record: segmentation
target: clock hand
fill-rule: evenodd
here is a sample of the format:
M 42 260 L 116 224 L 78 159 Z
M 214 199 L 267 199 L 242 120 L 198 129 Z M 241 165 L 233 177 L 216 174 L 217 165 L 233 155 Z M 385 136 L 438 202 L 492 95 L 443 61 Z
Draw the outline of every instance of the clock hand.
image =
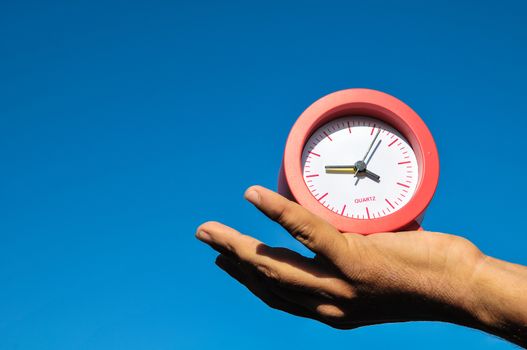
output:
M 379 128 L 374 138 L 369 146 L 368 150 L 367 151 L 362 160 L 364 162 L 366 159 L 369 153 L 378 137 L 380 133 L 381 129 Z
M 379 128 L 374 138 L 370 144 L 368 149 L 362 160 L 362 163 L 365 164 L 367 163 L 364 163 L 368 155 L 374 144 L 380 133 L 381 129 Z M 357 178 L 355 185 L 357 185 L 359 181 L 358 175 L 358 171 L 355 175 Z M 366 167 L 364 164 L 364 169 L 365 171 Z M 357 161 L 356 165 L 358 163 Z M 360 172 L 360 169 L 359 170 Z
M 382 140 L 379 140 L 379 142 L 371 154 L 369 158 L 366 163 L 365 161 L 379 135 L 381 130 L 379 129 L 368 149 L 362 161 L 355 162 L 355 165 L 331 165 L 325 166 L 326 173 L 344 173 L 355 174 L 355 177 L 357 177 L 359 173 L 364 173 L 368 177 L 374 181 L 379 182 L 380 180 L 380 176 L 366 169 L 367 164 L 371 159 L 373 155 L 379 146 Z M 358 177 L 356 183 L 356 185 L 360 179 Z
M 379 182 L 380 180 L 380 176 L 368 170 L 365 170 L 365 175 L 371 179 L 376 182 Z
M 371 160 L 371 159 L 380 145 L 382 141 L 383 140 L 379 140 L 379 141 L 373 150 L 368 159 L 365 163 L 367 166 Z
M 376 151 L 379 147 L 382 141 L 383 140 L 379 140 L 377 144 L 371 153 L 369 157 L 366 162 L 362 161 L 363 162 L 360 161 L 356 163 L 357 167 L 360 171 L 355 174 L 355 177 L 357 177 L 355 184 L 356 185 L 357 185 L 359 181 L 358 174 L 361 170 L 365 172 L 368 175 L 368 171 L 370 176 L 368 176 L 371 179 L 377 182 L 381 181 L 380 180 L 380 176 L 366 169 L 368 164 L 371 160 Z M 378 132 L 376 136 L 378 136 L 379 132 Z M 371 150 L 371 146 L 370 144 L 370 148 Z M 369 149 L 368 152 L 369 154 Z
M 331 165 L 329 166 L 325 166 L 325 169 L 326 173 L 347 173 L 354 174 L 357 172 L 357 168 L 353 165 Z
M 331 165 L 329 166 L 325 166 L 325 169 L 326 173 L 345 174 L 353 174 L 357 173 L 357 167 L 353 165 Z M 371 179 L 377 182 L 380 180 L 380 176 L 366 169 L 362 170 L 359 170 L 359 173 L 363 173 Z

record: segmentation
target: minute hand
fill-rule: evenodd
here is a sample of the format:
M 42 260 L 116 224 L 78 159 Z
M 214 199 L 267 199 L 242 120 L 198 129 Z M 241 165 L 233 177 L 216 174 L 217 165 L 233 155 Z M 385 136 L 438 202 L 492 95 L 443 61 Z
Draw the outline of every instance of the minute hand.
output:
M 368 149 L 362 160 L 364 162 L 365 162 L 367 157 L 373 146 L 380 133 L 381 129 L 379 128 L 374 138 L 370 144 Z

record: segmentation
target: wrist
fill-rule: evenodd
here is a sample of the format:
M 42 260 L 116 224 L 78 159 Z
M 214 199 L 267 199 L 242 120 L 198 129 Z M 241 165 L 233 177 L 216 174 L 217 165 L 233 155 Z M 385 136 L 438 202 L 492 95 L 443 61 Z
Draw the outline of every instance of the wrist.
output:
M 504 262 L 486 255 L 475 270 L 469 288 L 470 292 L 467 305 L 469 311 L 477 321 L 477 328 L 502 337 L 523 346 L 527 345 L 527 269 L 522 266 Z
M 485 256 L 472 244 L 461 237 L 430 232 L 419 238 L 428 240 L 426 246 L 428 250 L 424 258 L 414 259 L 410 256 L 397 257 L 391 261 L 390 266 L 401 266 L 396 268 L 398 272 L 397 279 L 390 282 L 387 287 L 389 298 L 387 303 L 396 315 L 400 315 L 400 320 L 407 321 L 423 320 L 448 322 L 477 328 L 480 322 L 474 312 L 470 280 Z M 392 298 L 397 300 L 397 303 L 393 302 Z
M 449 253 L 439 260 L 429 271 L 427 278 L 429 282 L 424 294 L 433 306 L 432 314 L 432 320 L 448 322 L 479 329 L 483 328 L 486 315 L 478 307 L 479 303 L 476 291 L 481 270 L 485 269 L 486 256 L 470 242 L 458 237 L 453 237 L 456 249 L 449 249 L 450 245 L 441 248 Z

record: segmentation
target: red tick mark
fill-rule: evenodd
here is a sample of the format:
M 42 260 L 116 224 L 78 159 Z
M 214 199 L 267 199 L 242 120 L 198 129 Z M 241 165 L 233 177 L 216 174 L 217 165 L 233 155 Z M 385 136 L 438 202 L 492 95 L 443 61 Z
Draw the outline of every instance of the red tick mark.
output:
M 395 208 L 392 204 L 388 199 L 385 199 L 385 201 L 393 208 L 391 209 L 395 209 Z
M 321 196 L 318 200 L 319 201 L 320 201 L 328 195 L 328 193 L 325 193 L 325 194 Z
M 391 142 L 388 146 L 389 147 L 390 147 L 399 140 L 398 137 L 397 139 Z
M 368 207 L 366 207 L 366 211 L 368 219 L 370 219 L 370 215 Z
M 412 163 L 409 161 L 405 161 L 403 162 L 399 162 L 398 164 L 400 165 Z
M 316 152 L 309 151 L 309 153 L 318 157 L 320 157 L 320 154 L 314 153 Z
M 408 185 L 397 182 L 397 184 L 404 187 L 409 188 L 409 186 Z
M 344 215 L 344 212 L 346 208 L 346 204 L 345 203 L 342 209 L 340 214 L 343 215 Z
M 320 175 L 318 174 L 314 174 L 312 175 L 308 175 L 305 177 L 309 178 L 313 177 L 317 177 Z
M 324 131 L 323 130 L 324 135 L 331 141 L 333 141 L 331 137 Z

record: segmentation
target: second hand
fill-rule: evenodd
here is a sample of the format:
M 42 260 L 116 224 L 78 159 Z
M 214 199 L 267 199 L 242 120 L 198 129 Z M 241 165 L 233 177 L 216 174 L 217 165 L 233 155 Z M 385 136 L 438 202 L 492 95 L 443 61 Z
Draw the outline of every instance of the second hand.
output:
M 370 144 L 366 153 L 363 158 L 362 162 L 364 163 L 366 160 L 366 159 L 372 148 L 380 133 L 381 129 L 379 128 L 374 138 Z M 358 178 L 357 179 L 355 183 L 355 187 L 357 185 L 360 179 L 358 176 L 359 172 L 357 170 L 354 177 Z M 371 160 L 371 157 L 370 158 Z

